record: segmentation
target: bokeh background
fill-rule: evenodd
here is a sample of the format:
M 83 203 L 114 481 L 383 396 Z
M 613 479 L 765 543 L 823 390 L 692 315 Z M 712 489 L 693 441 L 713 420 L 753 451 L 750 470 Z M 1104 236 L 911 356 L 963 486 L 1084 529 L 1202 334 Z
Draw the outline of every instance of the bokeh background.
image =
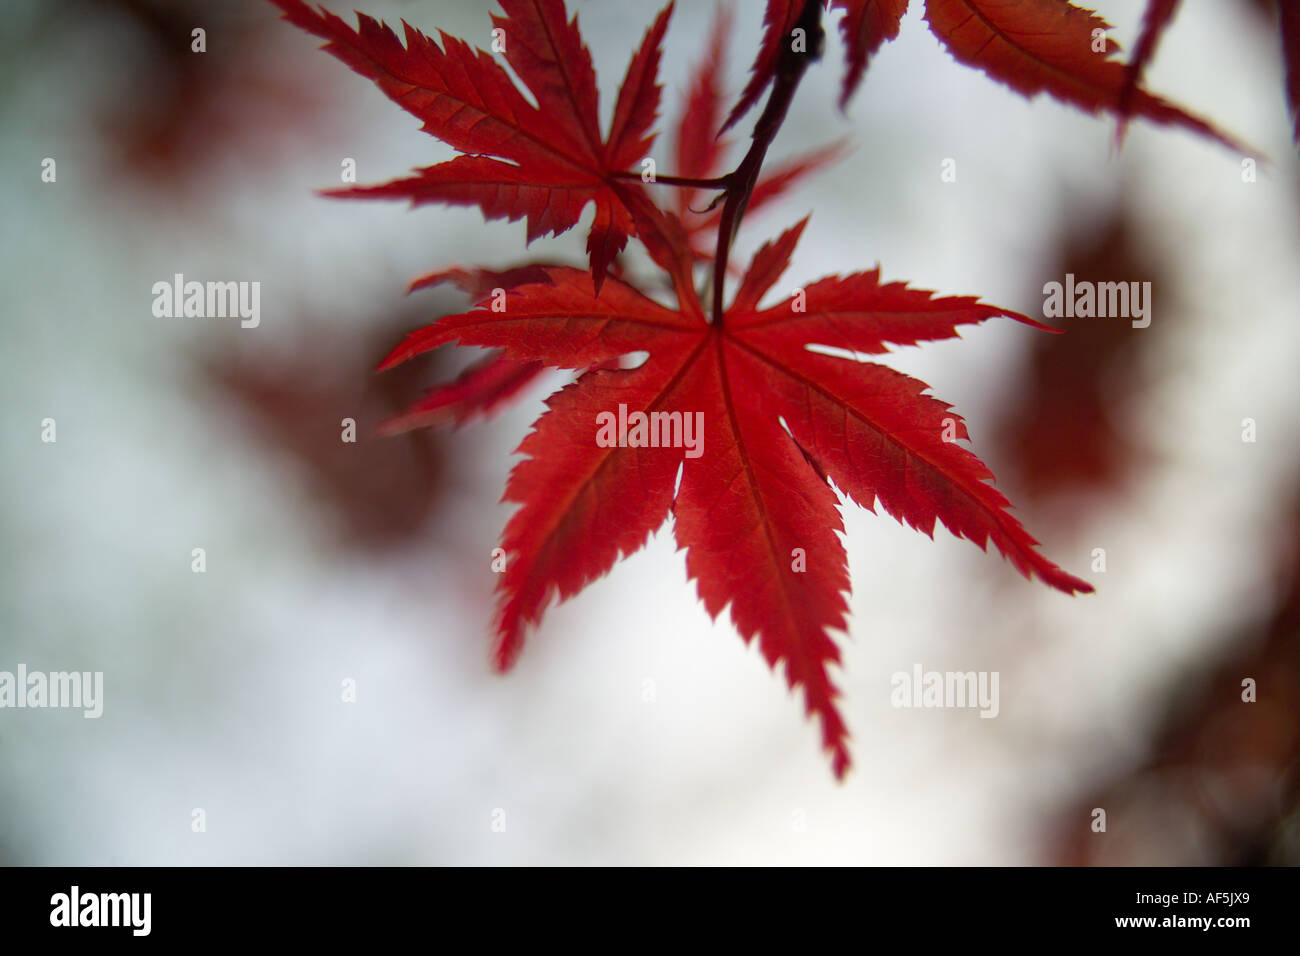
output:
M 466 303 L 452 292 L 404 293 L 412 277 L 450 264 L 506 266 L 521 260 L 523 225 L 484 222 L 477 211 L 321 199 L 350 156 L 364 184 L 451 155 L 381 94 L 255 0 L 13 0 L 0 45 L 0 233 L 4 307 L 0 311 L 0 669 L 103 670 L 106 708 L 98 721 L 74 711 L 0 710 L 0 861 L 9 864 L 1295 863 L 1300 857 L 1300 420 L 1295 373 L 1300 352 L 1300 173 L 1285 101 L 1276 14 L 1267 2 L 1186 3 L 1148 73 L 1148 85 L 1260 148 L 1272 160 L 1243 183 L 1240 155 L 1187 134 L 1136 124 L 1117 152 L 1113 125 L 1041 98 L 1031 103 L 951 59 L 926 28 L 918 0 L 843 116 L 835 106 L 843 59 L 838 35 L 803 83 L 773 159 L 848 137 L 852 154 L 743 226 L 737 256 L 812 211 L 787 284 L 880 264 L 886 276 L 1039 314 L 1042 284 L 1064 276 L 1154 283 L 1153 323 L 1065 319 L 1068 335 L 1048 337 L 1003 319 L 886 359 L 956 405 L 1017 513 L 1055 561 L 1096 583 L 1098 594 L 1069 600 L 940 529 L 933 542 L 886 517 L 846 509 L 853 610 L 839 678 L 856 763 L 837 785 L 799 702 L 725 621 L 707 619 L 667 529 L 578 598 L 553 609 L 508 677 L 488 669 L 492 549 L 510 510 L 498 501 L 513 455 L 555 377 L 490 422 L 379 439 L 374 428 L 464 361 L 440 354 L 380 376 L 372 368 L 405 331 Z M 180 272 L 193 279 L 261 281 L 262 323 L 153 317 L 151 284 Z M 890 675 L 923 668 L 1000 672 L 1001 714 L 891 708 Z M 597 66 L 606 117 L 630 52 L 656 11 L 642 4 L 573 0 Z M 679 2 L 664 53 L 665 112 L 675 119 L 714 12 L 709 2 Z M 365 0 L 366 12 L 490 44 L 486 2 Z M 726 75 L 738 91 L 761 32 L 762 4 L 737 3 Z M 1142 3 L 1103 3 L 1124 49 L 1134 46 Z M 529 252 L 581 263 L 582 227 Z M 361 441 L 341 443 L 340 418 L 357 418 Z M 206 29 L 207 53 L 189 52 L 193 27 Z M 57 183 L 40 181 L 42 158 L 57 160 Z M 1107 833 L 1091 832 L 1093 807 L 1107 809 Z M 1240 701 L 1245 677 L 1258 681 L 1258 703 Z M 207 573 L 191 572 L 192 548 L 206 549 Z M 44 418 L 57 420 L 57 443 L 40 441 Z M 940 181 L 944 159 L 957 160 L 957 182 Z

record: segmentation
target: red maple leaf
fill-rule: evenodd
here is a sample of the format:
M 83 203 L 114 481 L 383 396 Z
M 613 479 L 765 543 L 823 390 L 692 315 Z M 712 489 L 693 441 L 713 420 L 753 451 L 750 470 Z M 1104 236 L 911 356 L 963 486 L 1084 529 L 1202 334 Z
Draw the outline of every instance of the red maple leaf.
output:
M 678 172 L 656 180 L 681 190 L 675 210 L 660 208 L 629 168 L 648 152 L 660 94 L 655 73 L 671 6 L 657 17 L 627 69 L 607 136 L 601 138 L 591 57 L 561 0 L 502 0 L 503 55 L 538 104 L 530 104 L 492 56 L 443 33 L 440 45 L 407 25 L 405 46 L 388 27 L 360 14 L 358 31 L 296 0 L 273 0 L 290 20 L 330 41 L 326 48 L 425 121 L 425 128 L 466 155 L 389 184 L 344 192 L 478 205 L 487 217 L 527 218 L 529 238 L 571 228 L 588 201 L 597 206 L 588 245 L 590 271 L 533 262 L 505 270 L 445 269 L 416 281 L 415 288 L 451 282 L 479 300 L 472 311 L 446 316 L 406 337 L 381 368 L 451 343 L 492 350 L 387 426 L 395 430 L 484 415 L 518 393 L 547 367 L 577 371 L 577 380 L 551 395 L 507 483 L 505 499 L 521 506 L 506 525 L 494 659 L 506 670 L 553 600 L 571 597 L 641 545 L 669 517 L 706 610 L 715 617 L 729 606 L 736 629 L 803 691 L 839 777 L 848 769 L 847 735 L 828 668 L 839 659 L 834 633 L 845 630 L 849 584 L 836 489 L 862 507 L 884 511 L 931 536 L 936 522 L 985 549 L 990 542 L 1022 573 L 1070 594 L 1093 589 L 1042 556 L 977 457 L 958 443 L 968 438 L 963 421 L 916 379 L 858 357 L 958 335 L 959 327 L 1002 315 L 1042 328 L 1027 315 L 881 280 L 879 270 L 824 278 L 765 308 L 761 302 L 787 267 L 806 220 L 758 251 L 725 307 L 729 248 L 743 216 L 833 155 L 820 150 L 762 175 L 763 160 L 822 41 L 822 0 L 771 0 L 767 35 L 752 77 L 724 129 L 772 86 L 744 159 L 726 176 L 715 175 L 726 145 L 712 136 L 721 112 L 720 68 L 725 20 L 714 31 L 707 60 L 695 73 L 675 141 Z M 1033 18 L 1015 23 L 1021 46 L 1010 52 L 991 41 L 967 51 L 971 36 L 963 21 L 946 31 L 953 49 L 1025 93 L 1042 87 L 1063 96 L 1060 76 L 1048 83 L 1022 56 L 1052 45 L 1027 33 Z M 843 98 L 848 98 L 874 50 L 897 32 L 905 1 L 836 0 L 850 51 Z M 638 237 L 676 296 L 675 308 L 654 300 L 617 258 L 630 235 Z M 695 272 L 709 239 L 716 241 L 707 311 Z M 940 34 L 952 4 L 929 0 L 931 23 Z M 1107 95 L 1119 102 L 1124 67 L 1110 64 Z M 1081 20 L 1058 25 L 1068 60 Z M 713 189 L 723 209 L 700 215 L 694 203 Z M 785 45 L 786 28 L 804 30 L 806 49 Z M 1154 99 L 1139 89 L 1131 99 L 1149 117 Z M 1090 65 L 1070 90 L 1088 89 Z
M 672 9 L 671 4 L 659 14 L 630 63 L 616 102 L 609 135 L 602 138 L 598 120 L 598 92 L 590 55 L 579 32 L 576 16 L 568 21 L 562 0 L 499 0 L 507 15 L 493 18 L 505 59 L 538 103 L 529 103 L 493 55 L 440 31 L 441 45 L 404 22 L 406 46 L 388 26 L 360 12 L 358 31 L 327 11 L 316 12 L 300 0 L 272 0 L 292 23 L 329 41 L 324 48 L 381 88 L 392 99 L 424 122 L 424 130 L 465 154 L 382 185 L 329 191 L 334 196 L 409 199 L 415 205 L 435 203 L 478 206 L 487 218 L 526 219 L 528 242 L 544 234 L 560 234 L 575 226 L 588 202 L 596 205 L 586 249 L 597 288 L 613 260 L 639 228 L 658 228 L 638 182 L 617 176 L 644 157 L 651 146 L 660 93 L 657 80 L 660 46 Z
M 865 354 L 957 335 L 959 326 L 1003 315 L 1037 326 L 1031 318 L 966 297 L 944 297 L 880 279 L 879 270 L 822 279 L 776 305 L 760 309 L 760 301 L 786 269 L 804 222 L 758 251 L 720 322 L 709 323 L 699 297 L 688 287 L 672 310 L 624 281 L 609 277 L 598 297 L 586 271 L 546 267 L 546 281 L 516 285 L 501 310 L 487 297 L 471 312 L 447 316 L 409 336 L 383 364 L 384 368 L 450 342 L 501 349 L 510 360 L 570 369 L 597 367 L 557 393 L 518 450 L 525 456 L 511 474 L 504 498 L 522 505 L 506 526 L 495 657 L 499 668 L 509 668 L 553 598 L 568 599 L 637 548 L 672 514 L 676 539 L 708 612 L 715 617 L 727 606 L 742 638 L 757 639 L 768 664 L 783 662 L 789 685 L 803 688 L 809 713 L 816 714 L 837 776 L 848 768 L 847 735 L 827 666 L 840 658 L 831 632 L 846 629 L 847 566 L 832 479 L 850 500 L 871 510 L 877 500 L 889 514 L 931 536 L 936 522 L 984 548 L 991 541 L 1017 569 L 1069 594 L 1093 589 L 1040 555 L 1034 540 L 1011 515 L 981 461 L 955 441 L 967 439 L 965 426 L 949 406 L 925 394 L 926 384 L 881 365 L 808 350 L 813 345 Z M 632 351 L 650 354 L 636 369 L 611 366 Z

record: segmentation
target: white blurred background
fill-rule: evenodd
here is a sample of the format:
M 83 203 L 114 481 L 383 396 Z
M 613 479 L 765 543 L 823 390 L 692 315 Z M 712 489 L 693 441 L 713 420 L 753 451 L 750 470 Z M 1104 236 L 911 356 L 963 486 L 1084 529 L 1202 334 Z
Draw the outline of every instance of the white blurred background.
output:
M 1097 585 L 1097 595 L 1067 599 L 940 529 L 933 542 L 881 515 L 845 509 L 853 608 L 839 680 L 856 766 L 838 785 L 799 700 L 726 622 L 707 619 L 667 528 L 580 597 L 552 609 L 509 676 L 489 671 L 493 549 L 510 510 L 498 502 L 517 445 L 540 410 L 544 386 L 497 418 L 449 432 L 380 440 L 372 428 L 451 370 L 442 356 L 381 377 L 370 370 L 403 332 L 465 303 L 452 293 L 403 294 L 410 278 L 451 264 L 506 266 L 522 260 L 523 224 L 484 223 L 478 211 L 325 200 L 345 157 L 356 158 L 360 182 L 379 182 L 452 155 L 409 116 L 260 2 L 11 2 L 0 70 L 2 243 L 0 669 L 104 671 L 105 712 L 0 710 L 0 861 L 10 864 L 577 864 L 1210 862 L 1297 861 L 1297 674 L 1260 649 L 1296 647 L 1296 633 L 1272 633 L 1295 585 L 1284 573 L 1297 542 L 1300 180 L 1275 22 L 1265 3 L 1186 3 L 1148 73 L 1148 85 L 1262 150 L 1272 161 L 1243 184 L 1240 155 L 1188 134 L 1136 123 L 1117 152 L 1113 124 L 1041 98 L 1031 103 L 949 57 L 929 31 L 916 0 L 897 40 L 878 53 L 846 117 L 835 108 L 844 63 L 838 33 L 801 87 L 774 160 L 848 136 L 854 152 L 742 226 L 736 259 L 811 211 L 812 219 L 784 284 L 881 265 L 885 277 L 1039 314 L 1042 284 L 1115 254 L 1100 277 L 1155 281 L 1151 328 L 1114 320 L 1090 385 L 1096 421 L 1080 432 L 1074 380 L 1034 373 L 1039 333 L 1003 319 L 888 358 L 966 416 L 974 444 L 1049 557 Z M 262 282 L 262 323 L 153 317 L 151 285 L 174 275 Z M 1000 672 L 1001 714 L 892 709 L 890 675 L 923 668 Z M 606 118 L 628 57 L 656 10 L 620 0 L 571 0 L 594 55 Z M 709 2 L 679 3 L 662 63 L 665 114 L 675 120 L 713 15 Z M 366 0 L 366 12 L 489 45 L 487 3 Z M 1107 466 L 1062 480 L 1025 467 L 1025 421 L 1072 449 L 1105 431 Z M 739 90 L 761 33 L 762 4 L 738 3 L 727 76 Z M 1282 676 L 1260 680 L 1259 724 L 1223 724 L 1257 658 Z M 1102 3 L 1125 50 L 1134 47 L 1142 3 Z M 581 263 L 583 227 L 528 251 Z M 1051 344 L 1071 369 L 1089 347 L 1086 330 Z M 361 422 L 360 443 L 339 443 L 340 417 Z M 1108 808 L 1108 833 L 1090 833 L 1093 806 Z M 207 29 L 207 53 L 189 53 L 191 27 Z M 57 183 L 40 181 L 42 158 L 57 159 Z M 944 158 L 957 159 L 957 183 L 939 181 Z M 206 549 L 207 573 L 191 573 L 194 547 Z M 44 418 L 57 420 L 57 443 L 40 441 Z M 1242 419 L 1256 420 L 1258 441 L 1242 442 Z M 1106 573 L 1092 572 L 1093 548 L 1106 549 Z

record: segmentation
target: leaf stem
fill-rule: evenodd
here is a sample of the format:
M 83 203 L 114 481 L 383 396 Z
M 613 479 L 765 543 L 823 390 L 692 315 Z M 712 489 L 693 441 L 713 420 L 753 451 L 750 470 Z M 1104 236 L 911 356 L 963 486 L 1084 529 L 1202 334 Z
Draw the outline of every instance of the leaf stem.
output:
M 650 180 L 643 180 L 643 174 L 632 171 L 612 173 L 616 178 L 645 181 L 649 183 L 709 190 L 728 189 L 733 174 L 714 178 L 700 178 L 658 175 L 654 175 Z
M 787 43 L 777 64 L 772 90 L 753 132 L 751 147 L 734 172 L 723 178 L 727 180 L 725 201 L 718 231 L 712 287 L 712 323 L 720 323 L 722 319 L 726 274 L 730 249 L 757 181 L 766 152 L 786 117 L 795 92 L 809 63 L 820 57 L 825 36 L 821 24 L 822 0 L 806 0 L 796 26 L 804 31 L 805 50 L 795 50 L 793 43 Z

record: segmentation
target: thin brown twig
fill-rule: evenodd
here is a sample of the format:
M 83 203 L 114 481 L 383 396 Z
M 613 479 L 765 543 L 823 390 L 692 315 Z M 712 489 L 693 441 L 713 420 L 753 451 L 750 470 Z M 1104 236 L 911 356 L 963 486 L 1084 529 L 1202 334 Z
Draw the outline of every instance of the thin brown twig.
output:
M 786 45 L 777 64 L 772 90 L 752 134 L 751 146 L 735 170 L 721 177 L 704 179 L 700 178 L 654 175 L 652 182 L 690 188 L 723 190 L 723 194 L 710 205 L 711 210 L 721 198 L 725 201 L 719 225 L 712 281 L 712 323 L 721 322 L 729 252 L 757 181 L 768 149 L 785 119 L 796 90 L 809 63 L 820 58 L 824 41 L 824 32 L 821 24 L 822 0 L 806 0 L 795 27 L 804 30 L 805 50 L 795 50 L 793 42 Z M 617 178 L 642 180 L 642 174 L 635 172 L 614 173 Z

